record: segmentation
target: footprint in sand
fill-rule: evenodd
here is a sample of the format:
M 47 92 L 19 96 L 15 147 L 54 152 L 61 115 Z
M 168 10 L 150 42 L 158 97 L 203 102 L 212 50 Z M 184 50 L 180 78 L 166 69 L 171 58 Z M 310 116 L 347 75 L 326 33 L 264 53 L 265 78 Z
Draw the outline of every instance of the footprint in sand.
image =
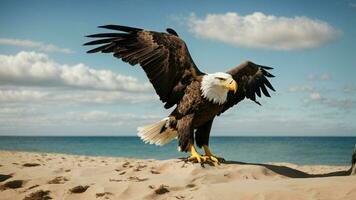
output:
M 124 180 L 118 179 L 109 179 L 110 182 L 122 182 Z
M 128 162 L 126 162 L 121 166 L 125 168 L 129 166 L 131 164 Z
M 13 189 L 21 188 L 25 182 L 26 181 L 20 180 L 12 180 L 14 181 L 9 181 L 4 184 L 5 185 L 0 186 L 0 190 Z
M 12 178 L 12 174 L 4 175 L 6 174 L 0 174 L 0 182 L 2 182 L 10 178 Z
M 155 190 L 155 194 L 161 195 L 169 192 L 168 188 L 167 190 L 168 186 L 166 185 L 162 185 L 157 189 Z
M 191 188 L 196 187 L 196 185 L 191 183 L 192 184 L 187 184 L 186 186 L 187 188 Z
M 29 190 L 30 190 L 34 188 L 39 187 L 39 185 L 37 184 L 32 186 L 28 188 L 26 189 Z
M 140 171 L 145 168 L 147 167 L 147 165 L 143 165 L 139 164 L 134 170 L 135 171 Z
M 61 176 L 57 176 L 59 177 L 56 177 L 53 179 L 49 181 L 48 180 L 48 184 L 62 184 L 66 182 L 67 181 L 69 181 L 69 179 L 66 179 L 68 178 Z
M 71 193 L 83 193 L 90 187 L 88 186 L 83 186 L 79 185 L 79 186 L 74 187 L 69 190 Z
M 21 166 L 26 167 L 33 167 L 40 166 L 40 164 L 36 163 L 26 163 Z
M 160 172 L 153 170 L 149 171 L 153 174 L 160 174 Z
M 39 190 L 37 191 L 32 193 L 25 197 L 23 200 L 47 200 L 52 199 L 49 195 L 50 191 L 46 190 L 48 191 Z
M 112 193 L 108 192 L 105 192 L 101 193 L 96 193 L 96 198 L 103 197 L 103 196 L 114 195 Z
M 146 181 L 149 179 L 147 178 L 141 178 L 134 176 L 132 176 L 127 179 L 130 181 L 134 181 L 141 182 Z

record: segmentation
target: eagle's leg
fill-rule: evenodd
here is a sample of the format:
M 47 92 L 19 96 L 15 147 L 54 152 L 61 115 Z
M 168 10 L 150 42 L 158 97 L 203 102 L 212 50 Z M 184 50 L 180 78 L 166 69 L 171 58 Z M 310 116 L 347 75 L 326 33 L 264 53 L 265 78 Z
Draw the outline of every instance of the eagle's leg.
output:
M 205 152 L 205 156 L 208 160 L 209 159 L 214 162 L 219 164 L 220 163 L 225 161 L 225 159 L 220 157 L 218 157 L 212 154 L 210 150 L 207 145 L 203 145 L 203 147 Z
M 194 146 L 194 145 L 191 144 L 190 146 L 190 150 L 192 155 L 186 159 L 189 161 L 195 161 L 199 163 L 205 162 L 207 158 L 206 156 L 203 156 L 199 154 Z

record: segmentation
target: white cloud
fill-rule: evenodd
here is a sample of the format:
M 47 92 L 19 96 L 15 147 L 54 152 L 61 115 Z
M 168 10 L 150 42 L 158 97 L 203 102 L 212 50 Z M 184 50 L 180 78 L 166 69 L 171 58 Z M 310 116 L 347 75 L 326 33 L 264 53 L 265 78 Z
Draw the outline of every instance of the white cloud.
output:
M 327 101 L 325 103 L 329 106 L 337 108 L 346 109 L 346 110 L 350 109 L 354 109 L 356 104 L 356 101 L 352 99 L 327 99 Z
M 318 92 L 314 92 L 309 95 L 309 100 L 308 98 L 305 102 L 308 104 L 321 105 L 326 106 L 330 108 L 335 108 L 339 109 L 348 110 L 351 108 L 354 108 L 356 105 L 356 100 L 355 100 L 351 98 L 339 98 L 323 96 Z
M 161 116 L 151 115 L 144 115 L 126 114 L 114 113 L 105 111 L 95 110 L 94 111 L 82 112 L 70 112 L 66 114 L 66 118 L 72 119 L 71 121 L 89 122 L 96 123 L 100 122 L 101 123 L 120 123 L 125 122 L 127 123 L 135 121 L 135 122 L 140 121 L 149 121 L 153 122 L 158 120 L 162 118 Z
M 331 75 L 327 73 L 323 73 L 320 78 L 322 80 L 331 80 Z
M 97 70 L 80 63 L 81 64 L 72 65 L 60 64 L 50 60 L 46 54 L 33 52 L 21 52 L 15 55 L 0 55 L 0 83 L 4 84 L 29 86 L 30 85 L 45 87 L 49 86 L 78 88 L 87 89 L 110 90 L 118 91 L 141 92 L 152 92 L 152 86 L 148 83 L 140 83 L 136 78 L 115 73 L 109 70 Z
M 293 85 L 295 86 L 290 86 L 288 89 L 289 92 L 310 92 L 314 90 L 314 88 L 312 86 L 308 85 Z
M 312 74 L 308 75 L 307 79 L 310 81 L 322 80 L 323 81 L 331 80 L 331 75 L 328 73 L 323 73 L 319 75 Z
M 288 89 L 289 92 L 303 92 L 306 96 L 302 100 L 304 105 L 313 106 L 323 106 L 328 109 L 331 108 L 336 109 L 343 112 L 350 111 L 350 108 L 355 108 L 356 104 L 356 100 L 352 95 L 356 87 L 352 84 L 342 86 L 344 87 L 337 88 L 331 89 L 333 88 L 321 88 L 317 86 L 318 81 L 327 81 L 332 79 L 330 73 L 323 73 L 319 75 L 311 74 L 306 78 L 310 81 L 314 81 L 313 84 L 310 83 L 302 85 L 298 85 L 290 86 Z M 345 95 L 335 94 L 340 92 L 341 91 L 347 94 L 352 94 L 350 95 Z
M 310 81 L 312 81 L 317 80 L 317 76 L 313 74 L 309 74 L 311 75 L 308 75 L 307 79 Z
M 10 116 L 14 115 L 18 116 L 16 115 L 21 115 L 25 113 L 31 112 L 33 110 L 30 108 L 17 107 L 13 107 L 9 106 L 10 107 L 4 107 L 0 108 L 0 117 L 3 116 L 7 117 Z
M 287 50 L 313 48 L 321 46 L 333 40 L 342 33 L 340 31 L 334 28 L 326 22 L 320 20 L 312 19 L 304 16 L 288 17 L 282 17 L 271 15 L 267 15 L 260 12 L 255 12 L 251 14 L 243 16 L 233 12 L 229 12 L 224 14 L 209 14 L 204 18 L 201 19 L 192 14 L 187 20 L 190 31 L 201 37 L 209 39 L 221 41 L 230 44 L 238 46 L 256 48 L 262 48 L 280 50 Z
M 314 92 L 310 94 L 310 99 L 314 101 L 318 101 L 322 100 L 322 98 L 320 94 L 321 93 L 315 92 Z
M 33 109 L 19 107 L 17 108 L 12 108 L 0 109 L 0 135 L 16 134 L 25 135 L 29 134 L 40 135 L 110 135 L 116 134 L 121 135 L 125 135 L 136 132 L 136 127 L 151 123 L 162 119 L 163 116 L 146 114 L 139 114 L 116 112 L 98 110 L 80 111 L 75 111 L 55 112 L 54 110 L 51 112 L 45 112 Z
M 44 92 L 29 90 L 0 90 L 0 102 L 27 102 L 42 101 L 48 94 Z
M 115 73 L 109 70 L 97 70 L 89 67 L 83 64 L 70 65 L 57 63 L 51 60 L 46 54 L 33 52 L 21 52 L 15 55 L 0 55 L 0 102 L 8 104 L 43 104 L 54 103 L 62 105 L 67 104 L 72 104 L 93 103 L 100 104 L 129 103 L 135 103 L 159 100 L 150 83 L 142 83 L 136 78 Z
M 49 52 L 54 52 L 70 54 L 68 53 L 74 53 L 71 49 L 65 48 L 61 48 L 56 46 L 52 44 L 45 44 L 45 43 L 28 40 L 24 40 L 8 38 L 0 38 L 0 45 L 9 45 L 21 47 L 36 49 L 40 51 Z
M 1 89 L 0 87 L 0 103 L 14 104 L 19 103 L 23 103 L 32 104 L 36 103 L 38 104 L 53 103 L 62 105 L 65 104 L 71 104 L 75 103 L 79 104 L 84 103 L 109 104 L 126 102 L 127 103 L 136 103 L 150 101 L 158 99 L 154 94 L 150 95 L 146 94 L 135 94 L 123 92 L 108 91 L 90 90 L 77 91 L 75 90 L 63 90 L 36 88 L 23 88 Z
M 54 135 L 73 134 L 83 135 L 114 134 L 126 134 L 135 132 L 136 127 L 162 119 L 166 114 L 155 93 L 150 83 L 140 81 L 134 77 L 122 75 L 108 70 L 97 70 L 82 64 L 71 65 L 58 63 L 52 60 L 45 53 L 27 52 L 21 52 L 15 55 L 0 55 L 0 135 L 17 134 L 23 135 L 30 134 Z M 158 107 L 162 109 L 151 109 Z
M 349 93 L 352 94 L 356 92 L 356 84 L 347 84 L 349 85 L 345 85 L 343 88 L 343 90 L 345 93 Z

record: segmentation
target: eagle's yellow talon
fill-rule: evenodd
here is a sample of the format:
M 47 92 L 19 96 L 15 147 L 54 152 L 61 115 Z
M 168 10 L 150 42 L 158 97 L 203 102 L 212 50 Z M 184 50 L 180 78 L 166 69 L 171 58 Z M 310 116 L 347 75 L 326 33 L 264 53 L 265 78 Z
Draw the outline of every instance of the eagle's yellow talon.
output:
M 190 150 L 191 148 L 191 154 L 193 154 L 189 157 L 188 158 L 187 160 L 190 161 L 197 161 L 199 163 L 205 162 L 208 158 L 207 156 L 203 156 L 198 153 L 194 146 L 195 145 L 191 145 Z
M 205 157 L 207 157 L 207 158 L 215 163 L 219 164 L 221 164 L 219 163 L 224 161 L 224 158 L 221 158 L 213 155 L 207 145 L 203 145 L 204 150 L 206 154 Z
M 203 145 L 203 147 L 205 151 L 206 155 L 203 155 L 199 154 L 194 146 L 195 145 L 190 145 L 190 150 L 192 155 L 191 156 L 187 158 L 187 161 L 197 162 L 202 164 L 206 162 L 207 161 L 214 163 L 214 165 L 219 164 L 224 161 L 224 159 L 213 155 L 210 151 L 207 145 Z
M 219 161 L 216 157 L 212 156 L 210 156 L 210 159 L 215 162 L 219 163 Z
M 206 158 L 200 155 L 193 155 L 189 157 L 188 156 L 188 161 L 197 161 L 198 163 L 202 163 L 203 160 L 203 162 L 206 161 Z
M 203 155 L 202 156 L 202 157 L 204 160 L 205 161 L 209 160 L 210 159 L 209 156 Z

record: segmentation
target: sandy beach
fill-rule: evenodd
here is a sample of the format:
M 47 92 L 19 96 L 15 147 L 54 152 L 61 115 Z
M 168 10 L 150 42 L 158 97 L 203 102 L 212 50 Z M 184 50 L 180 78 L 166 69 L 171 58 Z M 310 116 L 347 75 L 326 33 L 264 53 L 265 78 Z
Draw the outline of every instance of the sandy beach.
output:
M 179 159 L 163 160 L 165 161 L 107 157 L 94 157 L 59 154 L 0 151 L 0 199 L 23 199 L 27 200 L 42 199 L 175 199 L 242 199 L 246 200 L 259 199 L 278 199 L 282 200 L 291 199 L 297 200 L 306 199 L 333 199 L 337 200 L 346 199 L 356 199 L 356 176 L 347 176 L 350 166 L 302 166 L 286 163 L 278 163 L 258 164 L 227 161 L 226 163 L 216 166 L 187 163 Z

